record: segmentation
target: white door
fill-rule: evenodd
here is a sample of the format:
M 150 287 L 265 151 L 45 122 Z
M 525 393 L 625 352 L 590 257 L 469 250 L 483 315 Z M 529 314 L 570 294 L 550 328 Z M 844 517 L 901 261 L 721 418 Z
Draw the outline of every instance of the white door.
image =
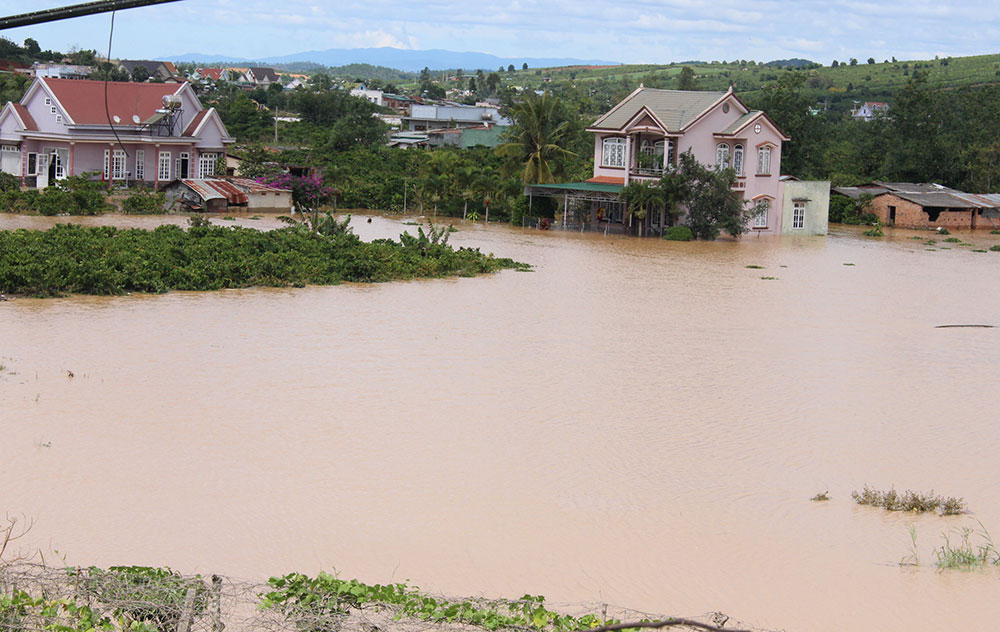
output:
M 36 174 L 37 172 L 36 183 L 36 188 L 40 189 L 45 188 L 49 185 L 49 162 L 50 156 L 45 153 L 39 153 L 37 157 Z

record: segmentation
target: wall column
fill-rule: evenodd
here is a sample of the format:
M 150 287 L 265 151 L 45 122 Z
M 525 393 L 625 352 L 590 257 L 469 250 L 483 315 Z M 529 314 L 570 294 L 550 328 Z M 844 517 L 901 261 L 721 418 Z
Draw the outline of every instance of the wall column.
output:
M 630 183 L 630 172 L 632 155 L 632 148 L 631 135 L 626 135 L 626 145 L 625 149 L 626 155 L 626 160 L 624 182 L 626 186 Z
M 67 175 L 70 177 L 76 175 L 74 169 L 75 142 L 70 141 L 69 146 L 69 161 Z

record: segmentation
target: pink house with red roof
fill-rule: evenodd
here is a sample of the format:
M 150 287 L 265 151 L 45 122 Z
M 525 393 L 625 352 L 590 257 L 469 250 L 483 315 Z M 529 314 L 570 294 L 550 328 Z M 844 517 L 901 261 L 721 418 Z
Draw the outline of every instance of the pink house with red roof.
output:
M 36 78 L 19 103 L 8 102 L 0 113 L 0 169 L 19 177 L 26 187 L 44 188 L 59 179 L 85 174 L 123 185 L 142 183 L 154 186 L 179 178 L 205 178 L 214 175 L 216 165 L 234 139 L 230 137 L 215 108 L 204 109 L 189 84 L 129 83 Z

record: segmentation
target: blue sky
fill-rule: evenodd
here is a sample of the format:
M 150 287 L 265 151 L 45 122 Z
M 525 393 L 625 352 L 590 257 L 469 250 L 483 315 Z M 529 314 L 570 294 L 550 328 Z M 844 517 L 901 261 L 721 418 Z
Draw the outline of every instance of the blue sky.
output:
M 149 58 L 195 52 L 254 58 L 325 49 L 388 46 L 403 48 L 486 52 L 505 57 L 567 57 L 655 63 L 689 60 L 775 59 L 802 56 L 828 65 L 833 59 L 911 59 L 1000 53 L 1000 3 L 995 1 L 939 2 L 916 0 L 779 2 L 771 0 L 660 1 L 512 0 L 490 4 L 466 1 L 342 0 L 334 3 L 303 0 L 184 0 L 174 3 L 117 13 L 113 57 Z M 106 51 L 110 18 L 108 14 L 4 31 L 2 35 L 19 42 L 31 36 L 45 48 L 67 50 L 74 46 Z M 82 0 L 0 0 L 0 13 L 7 15 L 72 4 Z

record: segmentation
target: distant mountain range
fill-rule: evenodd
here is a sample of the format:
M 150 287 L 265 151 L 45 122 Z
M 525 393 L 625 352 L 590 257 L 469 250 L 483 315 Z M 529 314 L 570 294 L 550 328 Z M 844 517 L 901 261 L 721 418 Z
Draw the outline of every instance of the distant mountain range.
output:
M 460 68 L 464 70 L 493 70 L 513 64 L 519 71 L 526 62 L 530 68 L 584 65 L 589 66 L 619 65 L 620 62 L 601 60 L 587 60 L 571 58 L 536 58 L 526 57 L 514 58 L 500 57 L 486 53 L 439 50 L 412 50 L 382 47 L 378 48 L 332 49 L 320 51 L 307 51 L 283 56 L 248 59 L 219 55 L 196 53 L 168 56 L 167 60 L 178 62 L 238 64 L 286 64 L 300 62 L 310 62 L 327 66 L 341 66 L 354 63 L 362 63 L 397 69 L 409 72 L 418 72 L 425 67 L 435 70 Z

